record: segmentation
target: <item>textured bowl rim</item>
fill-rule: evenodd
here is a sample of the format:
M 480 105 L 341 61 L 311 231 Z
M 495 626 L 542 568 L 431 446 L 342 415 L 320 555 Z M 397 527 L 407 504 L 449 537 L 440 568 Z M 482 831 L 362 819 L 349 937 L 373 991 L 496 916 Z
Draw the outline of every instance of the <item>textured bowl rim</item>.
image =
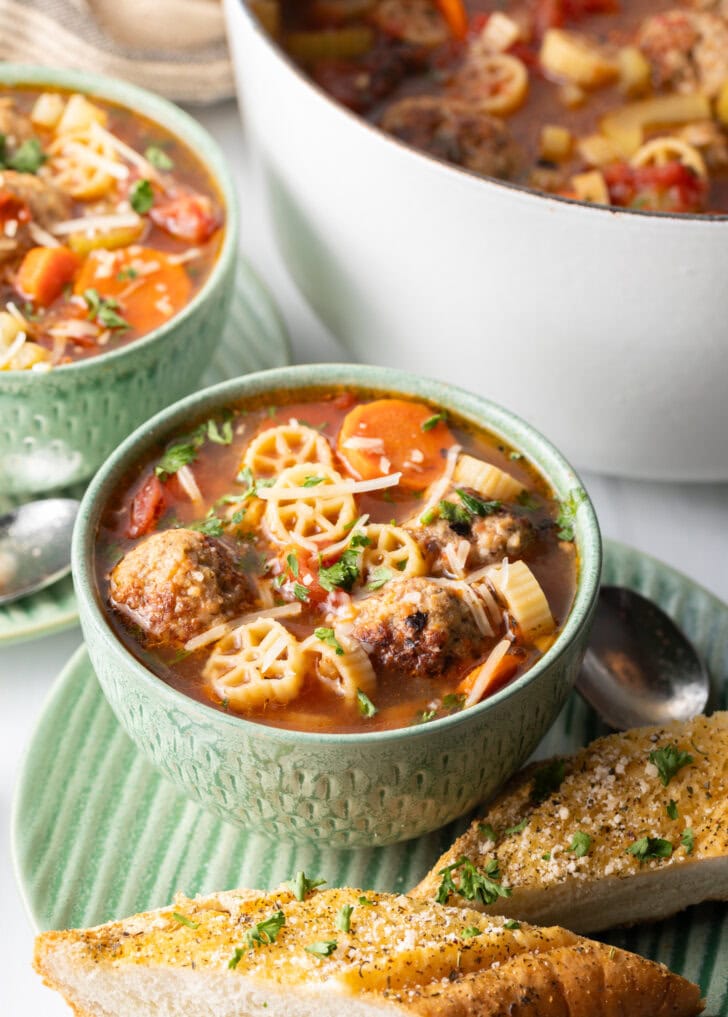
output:
M 413 158 L 419 163 L 425 162 L 440 169 L 442 173 L 451 176 L 455 174 L 478 182 L 478 186 L 488 185 L 519 193 L 523 196 L 560 205 L 575 206 L 590 210 L 590 214 L 616 218 L 646 217 L 657 221 L 680 222 L 687 221 L 705 223 L 728 222 L 728 213 L 681 213 L 600 205 L 577 199 L 537 191 L 528 185 L 479 174 L 465 167 L 455 165 L 430 153 L 416 148 L 385 132 L 380 128 L 338 102 L 318 84 L 304 74 L 282 47 L 272 40 L 249 10 L 245 0 L 223 0 L 228 7 L 236 6 L 262 44 L 312 93 L 338 111 L 350 121 L 354 121 L 389 145 L 393 145 Z
M 577 473 L 557 449 L 532 426 L 500 405 L 455 386 L 395 369 L 366 365 L 339 363 L 288 366 L 255 373 L 226 381 L 196 393 L 161 411 L 127 437 L 95 475 L 84 496 L 74 529 L 72 551 L 74 585 L 79 601 L 82 625 L 89 621 L 112 654 L 120 655 L 126 667 L 155 695 L 175 706 L 199 709 L 207 720 L 254 737 L 313 745 L 359 745 L 419 738 L 471 723 L 534 682 L 569 650 L 589 622 L 599 589 L 602 555 L 600 529 L 588 493 L 579 506 L 575 528 L 580 567 L 575 597 L 565 623 L 552 647 L 523 675 L 475 707 L 422 725 L 360 733 L 307 732 L 273 727 L 214 709 L 176 690 L 146 668 L 117 638 L 98 599 L 94 566 L 96 534 L 102 509 L 123 475 L 161 441 L 171 438 L 191 420 L 254 396 L 285 389 L 302 391 L 336 385 L 426 399 L 501 437 L 532 462 L 561 498 L 576 487 L 586 490 Z
M 169 333 L 196 312 L 197 308 L 207 300 L 237 256 L 239 211 L 236 190 L 223 153 L 213 138 L 196 120 L 175 104 L 145 89 L 122 80 L 90 72 L 18 63 L 0 63 L 0 87 L 36 87 L 46 85 L 94 96 L 142 115 L 166 129 L 190 148 L 212 180 L 223 200 L 225 216 L 223 241 L 210 273 L 200 289 L 181 310 L 166 322 L 144 335 L 119 348 L 102 352 L 86 359 L 57 367 L 47 373 L 16 369 L 0 374 L 0 389 L 4 379 L 36 386 L 46 380 L 86 371 L 132 356 Z

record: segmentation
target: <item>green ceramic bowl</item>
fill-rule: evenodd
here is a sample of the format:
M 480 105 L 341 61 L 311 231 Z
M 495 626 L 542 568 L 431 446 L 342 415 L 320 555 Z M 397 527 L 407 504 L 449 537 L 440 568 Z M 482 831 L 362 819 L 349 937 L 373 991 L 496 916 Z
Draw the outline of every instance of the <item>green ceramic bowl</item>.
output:
M 590 502 L 583 500 L 575 525 L 581 570 L 574 605 L 561 634 L 546 655 L 526 674 L 473 709 L 418 727 L 368 734 L 314 734 L 271 728 L 214 710 L 179 693 L 157 678 L 121 644 L 108 621 L 95 579 L 94 554 L 100 515 L 121 478 L 157 445 L 184 430 L 189 422 L 256 395 L 330 385 L 354 387 L 427 399 L 500 436 L 536 464 L 561 498 L 581 484 L 572 469 L 556 450 L 526 423 L 494 404 L 456 388 L 389 369 L 348 365 L 312 365 L 267 371 L 226 382 L 188 398 L 162 412 L 127 439 L 94 478 L 83 501 L 75 530 L 72 555 L 81 622 L 91 659 L 105 695 L 124 728 L 146 756 L 189 796 L 220 816 L 273 837 L 318 841 L 332 847 L 359 847 L 388 844 L 424 834 L 460 816 L 495 791 L 528 756 L 555 719 L 574 682 L 586 644 L 599 585 L 601 554 L 599 528 Z
M 190 147 L 204 163 L 222 198 L 226 214 L 226 231 L 220 255 L 206 283 L 187 306 L 169 322 L 127 346 L 43 374 L 27 371 L 0 372 L 0 488 L 7 493 L 23 495 L 41 493 L 88 478 L 130 432 L 155 412 L 193 391 L 217 346 L 232 293 L 237 246 L 237 200 L 223 156 L 207 132 L 181 110 L 170 103 L 128 83 L 90 74 L 20 65 L 0 64 L 0 86 L 51 86 L 82 92 L 137 111 L 168 129 Z

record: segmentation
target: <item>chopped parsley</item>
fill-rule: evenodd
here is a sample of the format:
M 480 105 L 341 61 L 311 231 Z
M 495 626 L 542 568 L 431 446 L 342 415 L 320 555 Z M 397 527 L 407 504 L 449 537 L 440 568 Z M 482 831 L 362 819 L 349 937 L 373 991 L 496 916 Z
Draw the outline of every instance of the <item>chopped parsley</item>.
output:
M 367 695 L 362 690 L 358 689 L 357 692 L 357 704 L 360 715 L 370 718 L 375 716 L 378 711 L 376 707 Z
M 547 861 L 547 862 L 551 860 L 551 852 L 546 852 L 541 855 L 542 860 Z
M 582 831 L 576 831 L 573 836 L 571 843 L 568 849 L 571 852 L 577 857 L 583 857 L 587 855 L 591 847 L 592 839 L 590 835 Z
M 434 719 L 437 711 L 434 709 L 430 709 L 421 711 L 416 721 L 417 724 L 426 723 Z
M 671 842 L 662 838 L 645 836 L 636 841 L 626 849 L 627 853 L 631 854 L 639 860 L 640 864 L 650 859 L 667 858 L 671 857 L 673 850 Z
M 498 860 L 494 858 L 489 860 L 484 867 L 478 868 L 468 857 L 461 857 L 454 863 L 437 872 L 442 878 L 436 897 L 437 903 L 446 904 L 451 894 L 455 893 L 465 899 L 487 905 L 494 903 L 498 898 L 511 896 L 511 889 L 501 884 Z M 452 877 L 457 873 L 459 878 L 457 885 Z
M 521 928 L 521 926 L 519 922 L 513 919 L 507 919 L 504 923 L 504 928 L 510 930 L 517 930 Z
M 674 776 L 685 766 L 693 763 L 694 759 L 692 755 L 682 750 L 678 750 L 677 746 L 671 744 L 649 753 L 649 761 L 656 767 L 663 786 L 667 787 Z
M 364 906 L 374 906 L 375 902 L 371 900 L 365 896 L 359 896 L 358 901 L 359 905 Z
M 478 823 L 478 832 L 487 840 L 496 843 L 497 841 L 497 835 L 492 825 L 488 823 Z
M 437 508 L 431 508 L 424 513 L 420 518 L 420 523 L 423 525 L 428 525 L 433 522 L 437 515 Z
M 496 500 L 487 501 L 458 487 L 456 491 L 466 509 L 473 515 L 483 518 L 492 514 L 501 508 L 501 502 Z
M 440 500 L 438 507 L 439 515 L 453 527 L 470 528 L 472 519 L 470 512 L 463 506 L 447 500 Z
M 308 602 L 310 595 L 308 587 L 301 583 L 295 582 L 293 586 L 293 594 L 296 599 L 302 602 Z
M 317 627 L 314 631 L 315 637 L 335 650 L 336 655 L 344 656 L 344 651 L 337 639 L 333 628 L 323 627 Z
M 122 282 L 127 281 L 131 281 L 137 278 L 139 274 L 135 268 L 130 265 L 121 269 L 117 274 L 117 281 Z
M 229 417 L 225 417 L 220 424 L 212 418 L 202 423 L 189 435 L 166 450 L 155 469 L 155 473 L 163 481 L 183 467 L 195 460 L 199 449 L 206 439 L 220 445 L 229 445 L 233 440 L 232 424 Z M 247 497 L 247 493 L 243 495 L 227 495 L 217 503 L 232 503 Z M 96 291 L 87 290 L 83 297 L 89 302 L 88 294 L 94 294 L 98 300 Z M 238 521 L 242 521 L 242 514 Z
M 371 540 L 365 533 L 356 533 L 352 535 L 349 545 L 352 549 L 361 547 L 362 548 L 371 545 Z
M 144 154 L 148 162 L 156 169 L 162 171 L 166 171 L 171 170 L 174 166 L 174 162 L 164 150 L 158 145 L 152 145 L 147 146 Z
M 302 485 L 304 488 L 308 488 L 316 486 L 324 482 L 324 477 L 317 476 L 313 475 L 308 475 L 304 480 Z
M 555 759 L 550 761 L 536 771 L 533 778 L 533 783 L 530 797 L 534 803 L 539 804 L 545 800 L 553 793 L 559 789 L 565 777 L 565 762 L 561 759 Z
M 229 416 L 224 419 L 220 425 L 212 418 L 203 425 L 205 429 L 207 438 L 213 443 L 223 445 L 231 445 L 233 438 L 233 433 L 231 420 Z
M 677 804 L 672 798 L 667 805 L 666 810 L 668 817 L 672 820 L 678 819 L 679 814 Z
M 535 511 L 540 507 L 539 503 L 529 491 L 523 490 L 517 495 L 517 503 L 528 511 Z
M 557 535 L 560 540 L 569 541 L 574 541 L 574 526 L 579 507 L 586 499 L 586 492 L 581 488 L 575 488 L 569 494 L 565 500 L 560 503 L 560 510 L 556 520 L 556 524 L 558 528 Z
M 286 560 L 287 565 L 293 577 L 297 579 L 299 576 L 299 564 L 296 552 L 292 552 L 287 555 Z
M 322 941 L 318 941 L 304 947 L 304 949 L 308 952 L 322 958 L 329 957 L 337 948 L 338 944 L 336 940 L 326 940 Z
M 504 834 L 508 836 L 517 834 L 522 832 L 527 826 L 529 822 L 529 817 L 526 817 L 521 821 L 517 824 L 511 827 L 505 829 Z
M 435 414 L 423 421 L 421 425 L 421 429 L 423 432 L 427 432 L 435 428 L 438 424 L 447 420 L 447 413 L 443 411 Z
M 688 854 L 692 854 L 694 847 L 694 834 L 692 828 L 685 828 L 681 836 L 681 844 L 685 849 Z
M 193 442 L 186 441 L 174 445 L 167 449 L 155 468 L 155 474 L 163 480 L 175 473 L 180 469 L 195 460 L 198 446 Z
M 31 138 L 24 141 L 18 148 L 12 156 L 6 158 L 3 151 L 3 162 L 6 167 L 21 173 L 35 174 L 47 159 L 40 142 L 37 138 Z M 3 149 L 4 149 L 5 138 L 3 135 Z
M 132 186 L 129 193 L 129 199 L 132 209 L 138 214 L 143 215 L 150 211 L 154 203 L 154 194 L 151 183 L 148 179 L 138 179 Z
M 285 916 L 282 910 L 278 910 L 268 918 L 255 924 L 246 932 L 246 944 L 247 948 L 252 950 L 259 945 L 269 945 L 275 942 L 280 931 L 286 923 Z
M 127 321 L 117 313 L 118 302 L 111 298 L 102 298 L 95 288 L 87 288 L 83 294 L 83 298 L 88 308 L 90 316 L 106 329 L 127 329 L 131 327 Z
M 212 537 L 219 537 L 223 535 L 224 529 L 223 522 L 220 518 L 213 514 L 209 514 L 205 519 L 193 522 L 188 525 L 188 528 Z
M 467 697 L 461 693 L 448 693 L 443 697 L 442 704 L 443 708 L 451 712 L 455 712 L 463 709 Z
M 378 566 L 372 570 L 371 579 L 367 586 L 368 591 L 375 591 L 381 588 L 392 578 L 394 574 L 390 569 L 385 566 Z
M 338 588 L 349 591 L 359 577 L 360 572 L 359 561 L 359 552 L 353 549 L 347 549 L 342 554 L 338 561 L 329 566 L 319 566 L 319 582 L 324 589 L 330 592 Z
M 473 938 L 482 934 L 482 930 L 476 926 L 468 926 L 462 931 L 461 936 L 464 940 L 465 939 Z
M 175 911 L 172 914 L 173 919 L 179 923 L 194 930 L 198 929 L 200 923 L 195 921 L 180 913 Z
M 351 925 L 351 916 L 354 909 L 353 905 L 345 904 L 338 911 L 336 917 L 336 927 L 341 931 L 349 934 Z
M 298 901 L 303 901 L 309 893 L 318 887 L 325 884 L 326 880 L 309 879 L 302 870 L 298 870 L 292 879 L 283 883 L 284 887 L 292 892 Z

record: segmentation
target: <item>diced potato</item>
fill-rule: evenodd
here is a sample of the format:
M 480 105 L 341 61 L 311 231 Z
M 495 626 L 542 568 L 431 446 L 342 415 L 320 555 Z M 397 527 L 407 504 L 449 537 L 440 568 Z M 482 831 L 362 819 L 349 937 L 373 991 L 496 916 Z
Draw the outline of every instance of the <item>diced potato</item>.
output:
M 146 227 L 144 220 L 140 220 L 138 226 L 133 226 L 118 228 L 102 233 L 95 233 L 90 236 L 86 233 L 82 232 L 71 234 L 68 240 L 68 246 L 75 252 L 83 255 L 97 249 L 113 250 L 130 245 L 139 241 Z
M 618 161 L 623 157 L 619 148 L 611 139 L 599 134 L 595 134 L 584 137 L 577 142 L 577 150 L 582 159 L 591 166 L 600 167 Z
M 693 170 L 697 176 L 706 179 L 708 175 L 705 163 L 698 149 L 684 140 L 670 135 L 654 138 L 641 146 L 631 159 L 631 165 L 638 167 L 664 165 L 671 162 L 679 162 Z
M 494 52 L 505 52 L 520 38 L 521 32 L 520 26 L 511 18 L 499 11 L 495 11 L 489 18 L 480 35 L 480 41 L 487 50 Z
M 587 94 L 584 89 L 577 85 L 572 83 L 565 83 L 559 90 L 559 98 L 563 105 L 570 109 L 574 109 L 583 105 L 586 102 Z
M 541 129 L 540 138 L 540 157 L 546 161 L 558 163 L 568 159 L 573 149 L 573 136 L 568 129 L 560 125 L 547 125 Z
M 601 48 L 585 37 L 562 29 L 552 28 L 545 32 L 540 53 L 540 62 L 545 71 L 557 79 L 562 79 L 588 89 L 596 88 L 614 81 L 620 72 L 615 61 L 607 57 Z
M 42 93 L 36 101 L 31 112 L 30 119 L 34 126 L 51 130 L 55 128 L 64 112 L 65 101 L 59 93 Z
M 50 353 L 47 349 L 32 341 L 26 341 L 20 348 L 1 369 L 8 370 L 28 370 L 40 364 L 50 363 Z M 0 354 L 0 361 L 2 358 L 2 354 Z
M 609 194 L 605 179 L 601 172 L 595 170 L 586 173 L 578 174 L 572 177 L 571 182 L 572 188 L 578 199 L 597 204 L 609 204 Z
M 659 96 L 626 105 L 603 116 L 600 126 L 602 133 L 613 141 L 623 157 L 630 158 L 643 143 L 645 129 L 687 123 L 698 120 L 710 119 L 711 113 L 710 102 L 704 94 L 698 93 L 660 95 Z
M 716 100 L 716 114 L 721 123 L 728 126 L 728 81 L 725 81 L 722 86 Z
M 58 134 L 88 129 L 94 122 L 104 126 L 107 120 L 107 115 L 102 109 L 90 102 L 83 96 L 77 93 L 70 96 L 62 115 L 57 125 Z
M 617 62 L 619 70 L 619 86 L 621 91 L 631 98 L 637 98 L 648 93 L 651 86 L 651 65 L 644 55 L 637 47 L 628 46 L 620 49 L 617 55 Z
M 0 311 L 0 356 L 3 350 L 7 350 L 16 338 L 19 333 L 23 330 L 23 324 L 13 315 L 5 311 Z

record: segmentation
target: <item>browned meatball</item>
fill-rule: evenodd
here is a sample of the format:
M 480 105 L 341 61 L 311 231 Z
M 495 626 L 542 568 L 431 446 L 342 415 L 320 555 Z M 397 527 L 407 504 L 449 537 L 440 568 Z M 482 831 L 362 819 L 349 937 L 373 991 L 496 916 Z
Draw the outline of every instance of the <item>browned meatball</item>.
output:
M 509 130 L 501 120 L 479 111 L 471 105 L 459 99 L 424 95 L 401 99 L 386 109 L 381 120 L 381 128 L 408 144 L 454 164 L 462 166 L 479 174 L 504 179 L 512 178 L 518 171 L 521 161 L 520 151 Z
M 126 553 L 110 574 L 110 589 L 112 605 L 139 624 L 154 642 L 167 643 L 184 642 L 218 622 L 243 610 L 251 601 L 251 594 L 245 577 L 235 569 L 232 554 L 220 541 L 192 530 L 180 528 L 153 534 Z
M 30 119 L 17 111 L 14 100 L 6 98 L 0 100 L 0 133 L 4 137 L 6 146 L 11 152 L 23 142 L 33 137 L 35 133 Z
M 728 79 L 728 21 L 719 15 L 708 12 L 680 9 L 675 9 L 647 18 L 642 25 L 637 37 L 637 44 L 651 63 L 655 84 L 659 87 L 667 86 L 681 92 L 701 91 L 710 96 L 716 96 L 724 81 Z
M 55 223 L 68 218 L 73 207 L 69 198 L 48 181 L 30 173 L 22 173 L 10 170 L 3 170 L 0 174 L 0 192 L 6 192 L 27 205 L 33 219 L 46 229 Z
M 419 524 L 418 520 L 406 526 L 422 549 L 430 573 L 437 575 L 452 572 L 445 549 L 450 545 L 454 552 L 462 540 L 467 540 L 471 546 L 463 568 L 468 571 L 500 561 L 504 558 L 517 559 L 525 557 L 536 541 L 536 533 L 530 521 L 503 508 L 483 518 L 475 517 L 469 525 L 452 524 L 440 518 L 425 526 Z
M 432 0 L 379 0 L 371 15 L 371 20 L 380 31 L 413 45 L 428 47 L 437 47 L 447 42 L 450 33 L 442 15 Z
M 384 669 L 408 676 L 422 675 L 432 678 L 440 677 L 465 662 L 478 659 L 484 653 L 484 639 L 469 609 L 458 591 L 425 578 L 410 578 L 390 582 L 379 591 L 361 602 L 352 635 L 363 643 L 376 669 Z

